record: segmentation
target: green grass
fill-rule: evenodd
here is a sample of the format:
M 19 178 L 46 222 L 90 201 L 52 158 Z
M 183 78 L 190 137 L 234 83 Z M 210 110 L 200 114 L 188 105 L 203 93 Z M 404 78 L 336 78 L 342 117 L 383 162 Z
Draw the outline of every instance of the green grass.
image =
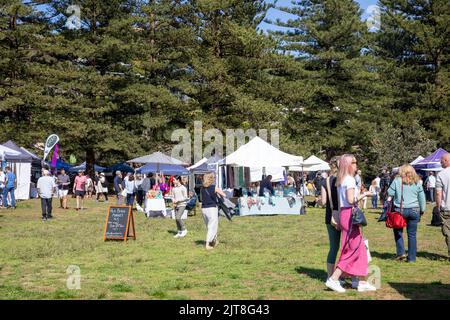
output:
M 445 259 L 447 250 L 440 228 L 427 226 L 431 220 L 430 207 L 420 224 L 418 232 L 418 258 L 415 265 L 394 261 L 395 247 L 392 231 L 376 221 L 378 215 L 368 209 L 369 226 L 363 232 L 369 240 L 373 260 L 371 264 L 381 269 L 381 289 L 374 293 L 361 294 L 349 289 L 344 295 L 331 292 L 324 287 L 328 242 L 322 209 L 308 208 L 305 216 L 268 216 L 236 217 L 231 223 L 221 217 L 219 231 L 220 245 L 213 251 L 204 250 L 205 227 L 200 212 L 187 220 L 188 236 L 183 239 L 174 239 L 175 223 L 172 219 L 146 219 L 142 213 L 135 213 L 137 240 L 125 242 L 102 241 L 107 204 L 87 201 L 88 210 L 80 211 L 55 209 L 54 221 L 40 222 L 40 200 L 30 200 L 19 204 L 17 210 L 0 210 L 0 299 L 7 299 L 450 299 L 450 262 Z M 66 287 L 68 276 L 66 272 L 69 265 L 79 266 L 81 274 L 81 290 L 71 290 Z

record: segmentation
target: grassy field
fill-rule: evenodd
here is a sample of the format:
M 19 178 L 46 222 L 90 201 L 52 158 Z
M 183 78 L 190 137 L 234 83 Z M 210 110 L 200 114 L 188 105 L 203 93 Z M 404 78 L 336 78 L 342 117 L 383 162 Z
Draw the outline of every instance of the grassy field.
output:
M 415 264 L 394 261 L 395 247 L 392 231 L 376 221 L 378 213 L 367 209 L 369 223 L 364 235 L 369 239 L 373 265 L 381 269 L 381 289 L 371 293 L 359 293 L 352 289 L 341 295 L 330 291 L 323 285 L 326 278 L 326 257 L 328 248 L 323 209 L 308 208 L 306 216 L 259 216 L 235 218 L 232 223 L 221 217 L 219 229 L 220 245 L 213 251 L 204 250 L 205 227 L 200 212 L 187 220 L 188 236 L 183 239 L 174 239 L 175 220 L 158 218 L 148 219 L 141 213 L 135 213 L 137 239 L 126 242 L 106 242 L 102 241 L 107 204 L 87 200 L 87 210 L 82 211 L 55 209 L 54 221 L 40 222 L 40 200 L 19 202 L 17 210 L 0 210 L 0 299 L 450 299 L 450 263 L 446 258 L 447 249 L 440 228 L 429 226 L 431 206 L 423 218 L 418 231 L 418 258 Z M 67 277 L 66 271 L 69 265 L 79 266 L 81 273 L 81 290 L 69 290 L 66 286 Z M 72 198 L 69 205 L 75 205 Z

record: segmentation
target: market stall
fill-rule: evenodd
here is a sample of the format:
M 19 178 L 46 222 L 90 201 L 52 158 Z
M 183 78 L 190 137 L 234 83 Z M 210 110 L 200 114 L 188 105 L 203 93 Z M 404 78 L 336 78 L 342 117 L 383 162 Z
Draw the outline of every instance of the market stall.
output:
M 150 190 L 149 194 L 145 195 L 144 207 L 143 209 L 147 216 L 148 217 L 169 217 L 167 212 L 170 212 L 172 199 L 169 195 L 164 196 L 162 190 Z M 166 175 L 174 175 L 185 176 L 189 174 L 188 170 L 182 166 L 168 163 L 148 163 L 141 167 L 136 169 L 136 173 L 148 174 L 149 173 L 160 173 Z M 164 161 L 164 160 L 160 158 L 160 161 Z M 169 162 L 171 160 L 166 160 Z
M 256 215 L 292 214 L 299 215 L 303 204 L 303 198 L 292 189 L 285 186 L 285 179 L 288 166 L 300 166 L 304 163 L 302 157 L 291 155 L 281 151 L 268 143 L 259 137 L 256 137 L 219 162 L 221 169 L 217 174 L 222 175 L 226 187 L 234 184 L 242 189 L 241 195 L 237 197 L 232 197 L 231 200 L 237 204 L 239 216 Z M 263 177 L 273 172 L 275 179 L 271 182 L 279 181 L 274 194 L 267 191 L 262 192 L 263 196 L 260 195 L 258 184 L 256 181 L 261 181 Z
M 12 172 L 16 175 L 17 183 L 17 187 L 15 190 L 14 195 L 16 200 L 26 200 L 30 198 L 31 178 L 31 173 L 32 163 L 33 159 L 31 155 L 22 150 L 16 145 L 12 141 L 8 141 L 7 143 L 3 144 L 3 148 L 4 147 L 15 152 L 14 154 L 6 152 L 5 155 L 6 165 L 11 167 Z

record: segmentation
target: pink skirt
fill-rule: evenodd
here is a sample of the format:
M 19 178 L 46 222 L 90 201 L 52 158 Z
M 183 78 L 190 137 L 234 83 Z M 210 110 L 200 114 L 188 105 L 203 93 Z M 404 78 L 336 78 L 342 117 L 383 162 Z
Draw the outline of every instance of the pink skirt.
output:
M 343 271 L 346 274 L 353 276 L 358 276 L 363 277 L 368 275 L 368 259 L 363 237 L 359 227 L 351 225 L 352 208 L 342 208 L 340 215 L 341 239 L 341 254 L 336 267 Z M 350 229 L 351 229 L 351 233 L 349 234 Z

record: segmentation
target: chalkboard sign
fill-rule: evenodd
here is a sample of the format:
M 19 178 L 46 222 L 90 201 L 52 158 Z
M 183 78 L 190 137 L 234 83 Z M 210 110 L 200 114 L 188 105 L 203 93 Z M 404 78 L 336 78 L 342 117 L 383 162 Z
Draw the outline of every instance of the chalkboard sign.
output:
M 136 239 L 135 234 L 134 219 L 131 207 L 129 206 L 109 206 L 108 213 L 106 219 L 105 229 L 104 236 L 104 241 L 109 240 L 121 240 L 126 241 L 129 237 L 135 239 Z

